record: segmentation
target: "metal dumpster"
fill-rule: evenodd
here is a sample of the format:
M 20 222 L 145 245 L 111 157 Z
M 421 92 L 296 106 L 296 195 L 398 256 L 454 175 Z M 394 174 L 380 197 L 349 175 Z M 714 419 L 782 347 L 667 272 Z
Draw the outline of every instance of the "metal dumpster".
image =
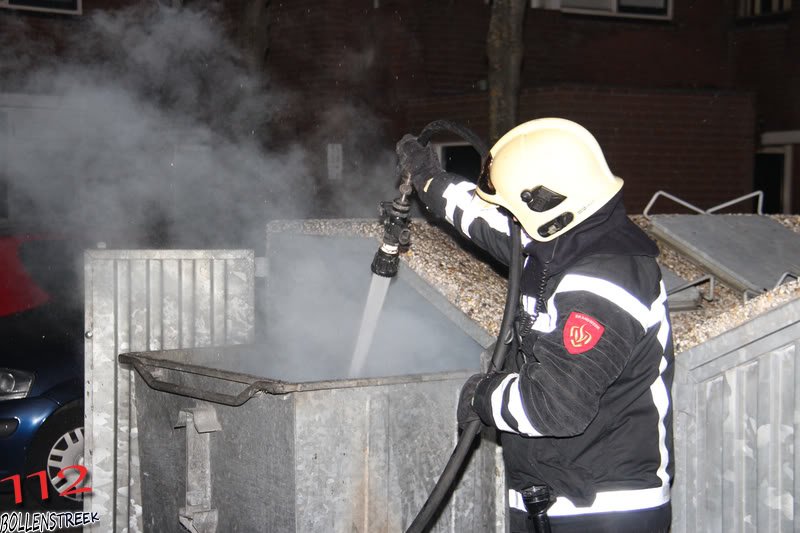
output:
M 85 287 L 85 465 L 91 474 L 92 494 L 83 501 L 85 511 L 99 514 L 101 521 L 90 528 L 98 532 L 141 533 L 140 475 L 133 373 L 129 367 L 117 364 L 116 357 L 121 352 L 183 348 L 253 342 L 255 313 L 255 260 L 253 250 L 88 250 L 85 255 L 84 283 Z
M 134 364 L 138 371 L 137 382 L 142 481 L 143 522 L 145 531 L 182 531 L 178 520 L 195 525 L 197 531 L 394 532 L 404 530 L 423 503 L 455 442 L 454 413 L 458 390 L 469 372 L 442 373 L 335 381 L 295 382 L 261 378 L 198 365 L 197 360 L 226 361 L 246 359 L 260 352 L 212 351 L 201 353 L 197 350 L 121 355 L 121 362 Z M 490 442 L 483 440 L 460 482 L 460 486 L 433 531 L 490 531 L 495 525 L 496 456 Z M 185 358 L 194 361 L 189 365 L 181 363 Z M 187 396 L 208 398 L 202 402 Z M 140 383 L 143 375 L 150 386 Z
M 268 305 L 264 338 L 256 345 L 121 354 L 119 360 L 137 368 L 137 408 L 141 457 L 143 521 L 145 531 L 183 531 L 181 524 L 193 531 L 392 532 L 404 530 L 422 505 L 456 443 L 455 409 L 459 390 L 465 379 L 480 368 L 480 357 L 490 338 L 404 267 L 391 285 L 367 362 L 359 376 L 346 376 L 369 279 L 368 264 L 376 245 L 369 239 L 328 239 L 294 236 L 273 241 L 268 259 L 268 302 L 284 304 Z M 462 532 L 504 530 L 504 479 L 498 448 L 487 433 L 475 451 L 452 498 L 440 514 L 433 531 Z M 356 259 L 366 273 L 365 283 L 354 283 L 348 262 Z M 331 245 L 338 253 L 319 254 Z
M 674 392 L 676 470 L 672 502 L 674 513 L 672 531 L 676 533 L 783 532 L 800 530 L 798 515 L 800 468 L 800 371 L 800 299 L 794 299 L 676 356 Z

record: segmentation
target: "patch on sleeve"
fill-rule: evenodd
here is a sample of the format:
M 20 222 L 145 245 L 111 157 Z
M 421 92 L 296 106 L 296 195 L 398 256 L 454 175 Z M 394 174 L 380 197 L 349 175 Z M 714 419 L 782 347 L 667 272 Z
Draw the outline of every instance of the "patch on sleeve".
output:
M 590 350 L 596 345 L 602 336 L 605 328 L 595 319 L 588 315 L 578 312 L 572 312 L 566 321 L 563 332 L 563 339 L 564 345 L 568 352 L 573 355 L 581 354 Z

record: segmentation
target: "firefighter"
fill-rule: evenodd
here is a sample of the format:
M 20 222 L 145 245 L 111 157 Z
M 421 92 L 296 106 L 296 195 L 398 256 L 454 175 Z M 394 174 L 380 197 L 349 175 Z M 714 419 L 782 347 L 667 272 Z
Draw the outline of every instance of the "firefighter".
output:
M 670 490 L 673 472 L 671 387 L 673 375 L 673 351 L 666 293 L 656 259 L 658 247 L 626 215 L 622 200 L 622 180 L 611 173 L 595 137 L 578 123 L 558 118 L 541 118 L 514 127 L 491 148 L 477 184 L 444 171 L 432 147 L 422 147 L 413 135 L 405 135 L 396 146 L 401 171 L 410 175 L 419 198 L 433 214 L 447 219 L 458 231 L 506 265 L 510 262 L 509 214 L 520 223 L 524 257 L 521 286 L 521 309 L 515 327 L 515 351 L 509 354 L 503 368 L 472 376 L 462 388 L 458 411 L 460 427 L 476 418 L 499 430 L 508 482 L 511 532 L 528 531 L 533 520 L 523 503 L 522 492 L 543 490 L 549 494 L 546 517 L 553 532 L 668 532 L 671 523 Z

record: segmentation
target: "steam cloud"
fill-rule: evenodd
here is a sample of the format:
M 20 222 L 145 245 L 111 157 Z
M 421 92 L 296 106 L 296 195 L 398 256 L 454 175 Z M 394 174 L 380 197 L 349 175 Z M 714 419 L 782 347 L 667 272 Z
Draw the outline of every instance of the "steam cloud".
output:
M 286 140 L 286 110 L 292 108 L 293 96 L 249 70 L 240 50 L 231 42 L 213 11 L 198 8 L 176 10 L 151 4 L 113 12 L 95 13 L 84 18 L 59 54 L 53 54 L 55 46 L 19 21 L 6 21 L 0 61 L 6 102 L 0 94 L 0 147 L 7 147 L 1 170 L 9 183 L 11 219 L 17 222 L 29 221 L 122 246 L 212 247 L 257 246 L 263 241 L 264 222 L 270 219 L 324 216 L 373 216 L 377 202 L 392 191 L 393 156 L 388 150 L 376 150 L 374 139 L 379 138 L 382 124 L 356 102 L 326 110 L 317 129 L 301 143 Z M 342 143 L 346 162 L 342 182 L 325 183 L 326 143 Z M 17 95 L 42 95 L 35 106 Z M 357 63 L 362 70 L 370 53 L 366 51 Z
M 395 157 L 381 121 L 356 99 L 317 112 L 318 123 L 301 142 L 288 140 L 295 127 L 287 110 L 297 109 L 296 97 L 253 72 L 212 11 L 194 8 L 175 10 L 153 4 L 87 16 L 75 24 L 63 50 L 20 18 L 0 18 L 0 174 L 9 184 L 10 219 L 16 222 L 106 243 L 109 247 L 222 248 L 243 246 L 261 252 L 267 220 L 314 217 L 376 217 L 378 202 L 396 197 Z M 322 250 L 321 243 L 288 260 L 286 293 L 270 299 L 282 307 L 271 316 L 272 354 L 295 354 L 302 348 L 321 378 L 346 377 L 371 274 L 369 269 L 374 243 L 356 253 L 337 243 Z M 452 345 L 452 335 L 431 334 L 424 327 L 438 327 L 433 319 L 422 319 L 415 300 L 403 307 L 402 293 L 412 290 L 390 290 L 388 310 L 382 317 L 374 347 L 386 353 L 368 362 L 366 375 L 441 369 L 442 357 L 431 358 L 429 336 Z M 341 78 L 353 83 L 368 77 L 376 56 L 373 49 L 343 54 Z M 341 144 L 344 162 L 340 181 L 327 179 L 327 144 Z M 400 331 L 415 331 L 416 345 L 402 344 L 402 353 L 385 349 Z M 325 285 L 309 289 L 309 284 L 334 271 L 328 301 L 318 301 Z M 266 372 L 259 356 L 250 371 Z M 321 317 L 307 318 L 308 309 L 322 310 Z M 315 102 L 300 101 L 301 110 L 313 109 Z M 478 358 L 475 349 L 461 351 Z

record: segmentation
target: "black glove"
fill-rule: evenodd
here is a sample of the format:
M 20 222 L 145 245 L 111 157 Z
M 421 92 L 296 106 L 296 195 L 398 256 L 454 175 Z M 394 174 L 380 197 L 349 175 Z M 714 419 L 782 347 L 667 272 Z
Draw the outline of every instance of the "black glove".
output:
M 461 389 L 458 402 L 457 411 L 457 421 L 459 430 L 463 430 L 467 425 L 476 420 L 480 420 L 480 417 L 474 408 L 472 402 L 479 384 L 487 378 L 488 374 L 480 373 L 472 376 L 465 382 Z
M 396 152 L 398 156 L 398 167 L 403 175 L 410 175 L 414 186 L 417 191 L 422 191 L 425 184 L 428 180 L 438 174 L 444 172 L 440 162 L 433 148 L 430 144 L 423 147 L 413 135 L 407 134 L 396 144 Z
M 493 372 L 476 374 L 469 378 L 462 387 L 459 398 L 457 413 L 458 427 L 463 430 L 469 423 L 475 420 L 480 420 L 486 425 L 491 426 L 495 425 L 492 412 L 491 395 L 508 376 L 508 373 Z

